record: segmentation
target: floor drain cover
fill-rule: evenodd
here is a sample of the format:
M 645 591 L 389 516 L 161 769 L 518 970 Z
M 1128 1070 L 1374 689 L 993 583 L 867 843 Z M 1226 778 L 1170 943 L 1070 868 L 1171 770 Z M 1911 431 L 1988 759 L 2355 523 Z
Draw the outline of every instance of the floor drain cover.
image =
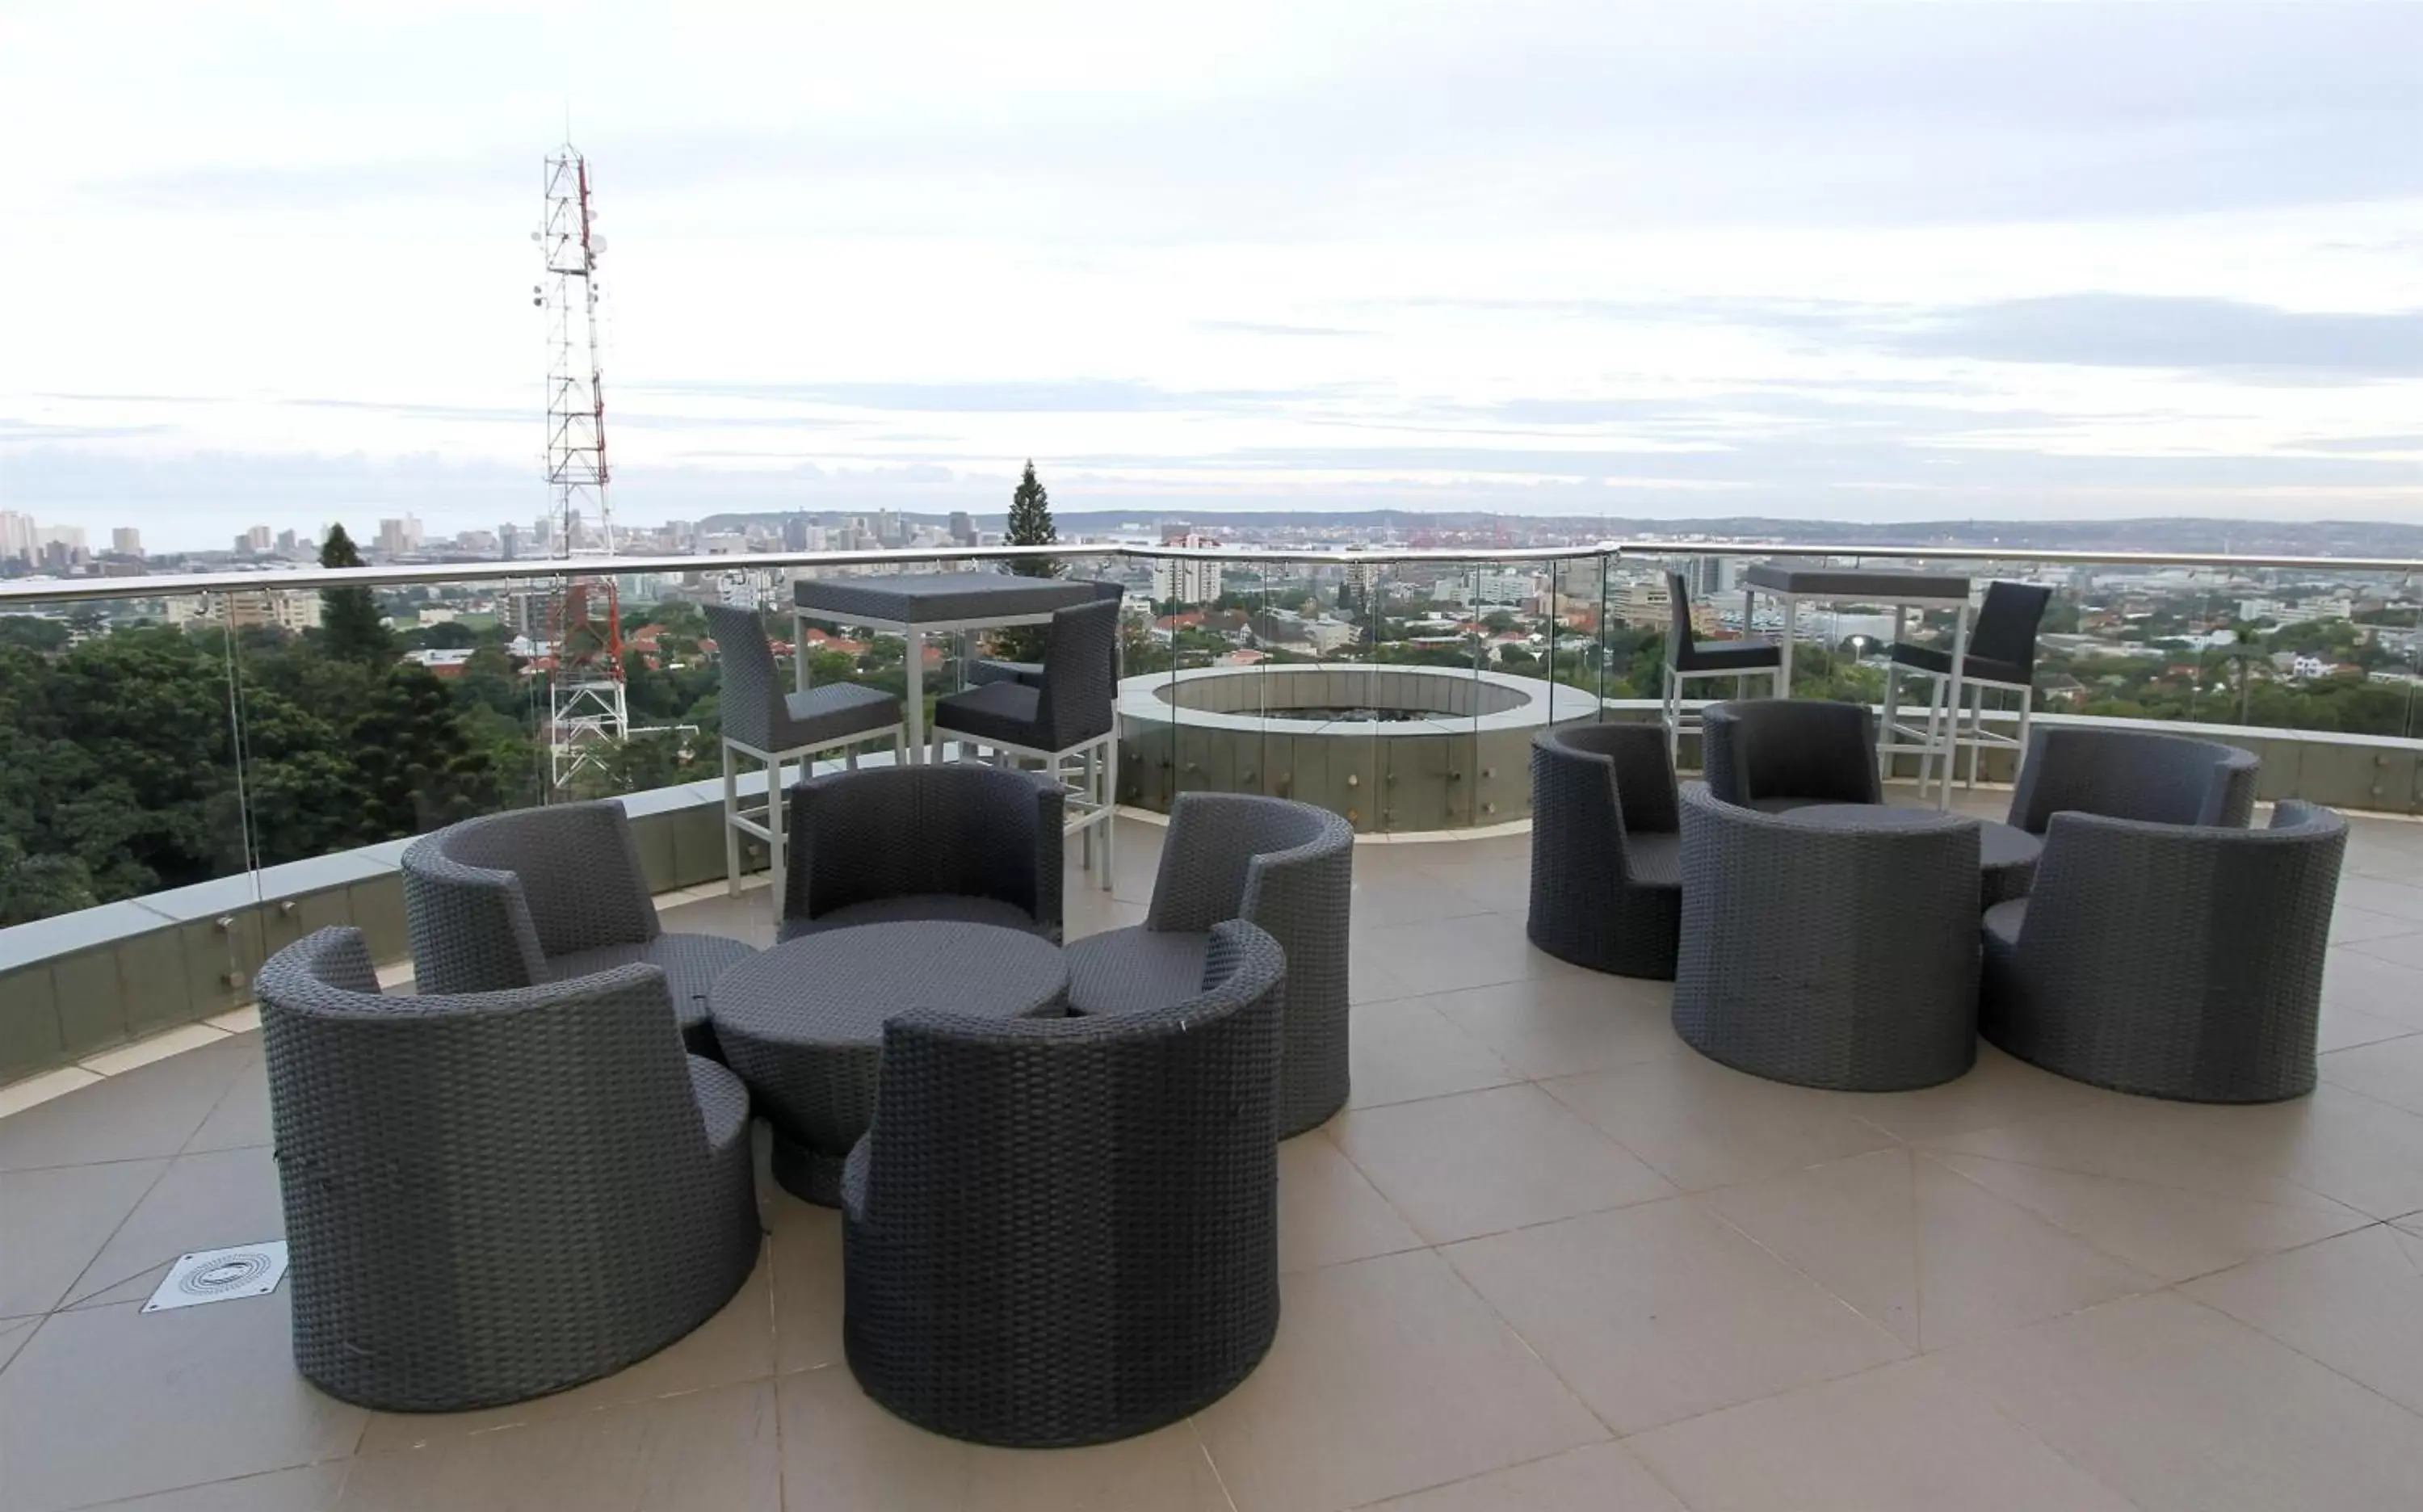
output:
M 282 1240 L 183 1254 L 177 1260 L 142 1311 L 146 1313 L 228 1299 L 267 1295 L 277 1288 L 288 1265 L 288 1244 Z

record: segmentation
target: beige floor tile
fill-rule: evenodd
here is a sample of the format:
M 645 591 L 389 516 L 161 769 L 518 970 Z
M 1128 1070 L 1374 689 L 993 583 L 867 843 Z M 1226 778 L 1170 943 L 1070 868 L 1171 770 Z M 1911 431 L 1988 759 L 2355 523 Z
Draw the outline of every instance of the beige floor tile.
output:
M 1687 1048 L 1671 1028 L 1671 985 L 1594 974 L 1533 979 L 1421 998 L 1525 1076 L 1545 1078 L 1589 1072 L 1684 1052 Z
M 2346 947 L 2355 954 L 2372 957 L 2416 971 L 2423 971 L 2423 925 L 2415 925 L 2407 932 L 2391 936 L 2370 938 L 2351 944 Z
M 1531 947 L 1520 920 L 1505 915 L 1484 914 L 1465 917 L 1359 931 L 1357 939 L 1364 954 L 1377 959 L 1417 992 L 1435 994 L 1534 978 L 1573 974 L 1580 971 Z
M 2244 1106 L 2200 1106 L 2148 1099 L 2122 1099 L 1931 1143 L 1943 1150 L 2262 1202 L 2310 1205 L 2316 1194 L 2382 1218 L 2423 1205 L 2423 1118 L 2325 1082 L 2310 1096 L 2276 1104 Z
M 1933 1162 L 1894 1149 L 1713 1193 L 1704 1199 L 1718 1213 L 1914 1348 L 1933 1349 L 1979 1332 L 2051 1316 L 2155 1286 L 2158 1282 Z
M 2169 1283 L 2232 1266 L 2249 1258 L 2309 1243 L 2363 1226 L 2370 1220 L 2357 1211 L 2307 1193 L 2292 1203 L 2261 1202 L 2117 1178 L 2080 1173 L 1941 1151 L 1934 1156 L 1955 1170 L 2114 1256 Z
M 1930 1360 L 1892 1363 L 1856 1377 L 1827 1382 L 1652 1431 L 1626 1442 L 1696 1512 L 2124 1512 L 2130 1504 L 2065 1460 L 1972 1391 L 1951 1379 Z
M 759 1204 L 769 1233 L 768 1269 L 771 1295 L 777 1370 L 785 1373 L 835 1363 L 843 1359 L 843 1254 L 839 1212 L 811 1204 L 775 1187 Z
M 0 1370 L 5 1370 L 23 1345 L 44 1320 L 40 1314 L 9 1318 L 0 1318 Z
M 202 1022 L 180 1027 L 104 1053 L 85 1058 L 80 1064 L 103 1076 L 118 1075 L 188 1051 L 209 1047 L 224 1041 L 228 1032 Z
M 1196 1424 L 1238 1512 L 1329 1512 L 1488 1472 L 1606 1438 L 1606 1430 L 1436 1253 L 1417 1251 L 1297 1273 L 1283 1280 L 1283 1322 L 1271 1353 L 1236 1391 L 1197 1415 Z
M 227 1036 L 220 1042 L 103 1079 L 0 1120 L 0 1170 L 167 1156 L 179 1153 L 258 1051 Z
M 2404 1409 L 2212 1309 L 2166 1291 L 2037 1325 L 1991 1334 L 1936 1358 L 2068 1460 L 2149 1512 L 2371 1512 L 2413 1505 L 2423 1478 L 2423 1424 Z
M 2323 999 L 2423 1029 L 2423 969 L 2389 961 L 2351 947 L 2339 947 L 2326 952 L 2323 989 Z
M 0 1119 L 16 1114 L 102 1080 L 99 1074 L 80 1066 L 69 1065 L 0 1086 Z
M 285 1233 L 277 1170 L 267 1149 L 247 1149 L 182 1156 L 173 1162 L 79 1277 L 65 1297 L 67 1306 L 148 1298 L 174 1259 L 185 1252 L 280 1238 Z
M 593 1512 L 598 1509 L 680 1509 L 684 1512 L 777 1512 L 783 1504 L 774 1385 L 763 1380 L 628 1406 L 540 1421 L 496 1431 L 438 1439 L 423 1447 L 364 1456 L 353 1463 L 341 1504 L 344 1512 L 422 1512 L 437 1508 L 511 1508 L 517 1512 Z
M 1419 999 L 1408 998 L 1350 1007 L 1350 1107 L 1361 1108 L 1510 1084 L 1522 1080 L 1520 1075 L 1482 1044 Z
M 1287 1272 L 1419 1248 L 1423 1241 L 1322 1131 L 1314 1130 L 1278 1144 L 1278 1212 L 1280 1265 Z
M 2383 1015 L 2372 1013 L 2327 998 L 2321 1004 L 2318 1030 L 2317 1052 L 2324 1053 L 2423 1032 L 2408 1023 Z
M 1894 1138 L 1851 1112 L 1843 1096 L 1771 1082 L 1722 1066 L 1694 1052 L 1541 1083 L 1545 1090 L 1587 1118 L 1679 1186 L 1694 1191 L 1751 1180 L 1892 1146 Z
M 2336 946 L 2416 932 L 2419 927 L 2415 921 L 2341 903 L 2335 908 L 2327 934 L 2328 944 Z
M 45 1322 L 0 1377 L 0 1509 L 9 1512 L 48 1512 L 341 1457 L 355 1447 L 367 1413 L 315 1392 L 293 1370 L 286 1287 L 270 1296 L 143 1315 L 136 1303 L 55 1313 Z
M 1357 944 L 1350 960 L 1350 1002 L 1355 1005 L 1401 1000 L 1416 995 L 1417 989 L 1378 958 Z
M 2320 1057 L 2320 1074 L 2326 1080 L 2413 1113 L 2423 1113 L 2423 1033 L 2335 1052 Z
M 895 1416 L 866 1396 L 845 1366 L 784 1376 L 780 1383 L 786 1504 L 824 1512 L 1227 1512 L 1228 1504 L 1207 1454 L 1191 1426 L 1182 1422 L 1135 1439 L 1077 1449 L 1021 1451 L 963 1443 L 926 1432 Z
M 1939 1086 L 1899 1092 L 1828 1094 L 1839 1108 L 1859 1117 L 1905 1140 L 1919 1140 L 2014 1122 L 2027 1118 L 2054 1113 L 2117 1095 L 2050 1074 L 1981 1042 L 1975 1065 L 1965 1075 Z
M 365 1455 L 436 1443 L 468 1435 L 535 1424 L 768 1377 L 774 1373 L 769 1268 L 762 1260 L 734 1297 L 697 1329 L 651 1356 L 614 1374 L 562 1393 L 507 1406 L 459 1413 L 372 1413 L 358 1450 Z
M 2359 874 L 2343 876 L 2336 898 L 2338 904 L 2411 921 L 2423 927 L 2423 886 Z
M 1349 915 L 1356 927 L 1370 930 L 1468 916 L 1492 911 L 1490 904 L 1465 888 L 1445 869 L 1401 865 L 1383 867 L 1358 859 Z
M 1329 1127 L 1338 1146 L 1425 1240 L 1434 1244 L 1671 1195 L 1676 1189 L 1644 1164 L 1550 1097 L 1532 1087 L 1515 1086 L 1345 1113 Z
M 2191 1283 L 2182 1290 L 2414 1410 L 2423 1414 L 2423 1235 L 2383 1224 L 2244 1265 Z
M 0 1316 L 37 1314 L 56 1307 L 165 1170 L 167 1162 L 147 1160 L 0 1173 Z
M 1612 1428 L 1628 1434 L 1886 1362 L 1908 1353 L 1896 1339 L 1696 1203 L 1675 1200 L 1596 1214 L 1459 1244 L 1441 1251 Z
M 1610 1442 L 1584 1447 L 1379 1504 L 1368 1512 L 1687 1512 L 1623 1445 Z
M 259 1005 L 248 1005 L 204 1020 L 208 1026 L 231 1034 L 257 1031 L 261 1027 Z
M 264 1059 L 255 1055 L 238 1074 L 222 1098 L 184 1147 L 185 1153 L 267 1146 L 272 1140 L 269 1094 Z
M 352 1462 L 340 1460 L 330 1463 L 292 1469 L 167 1491 L 88 1508 L 82 1512 L 335 1512 Z

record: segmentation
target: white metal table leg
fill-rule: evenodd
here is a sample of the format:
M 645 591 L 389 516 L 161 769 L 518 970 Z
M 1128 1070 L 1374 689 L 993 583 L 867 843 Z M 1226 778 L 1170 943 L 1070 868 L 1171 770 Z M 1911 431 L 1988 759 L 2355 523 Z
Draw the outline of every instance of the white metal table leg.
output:
M 1965 661 L 1968 650 L 1972 619 L 1972 607 L 1965 602 L 1957 609 L 1949 682 L 1947 703 L 1950 713 L 1950 733 L 1954 743 L 1946 755 L 1941 788 L 1939 793 L 1939 808 L 1948 810 L 1951 787 L 1956 773 L 1958 724 L 1964 692 Z
M 906 694 L 904 713 L 908 729 L 908 744 L 913 752 L 924 745 L 925 713 L 923 703 L 923 665 L 924 631 L 912 626 L 904 629 Z M 933 759 L 940 761 L 939 740 Z

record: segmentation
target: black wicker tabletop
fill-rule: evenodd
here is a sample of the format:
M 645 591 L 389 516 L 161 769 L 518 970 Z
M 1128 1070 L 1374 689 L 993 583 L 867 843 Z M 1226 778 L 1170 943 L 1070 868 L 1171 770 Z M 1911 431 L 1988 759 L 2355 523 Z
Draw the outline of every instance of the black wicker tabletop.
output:
M 720 977 L 711 991 L 709 1008 L 727 1062 L 748 1084 L 775 1135 L 774 1172 L 787 1191 L 828 1206 L 835 1203 L 841 1161 L 872 1120 L 885 1021 L 913 1009 L 931 1009 L 1000 1019 L 1059 1016 L 1064 1012 L 1068 980 L 1059 947 L 1030 933 L 989 925 L 942 921 L 913 921 L 865 925 L 801 937 L 764 952 Z

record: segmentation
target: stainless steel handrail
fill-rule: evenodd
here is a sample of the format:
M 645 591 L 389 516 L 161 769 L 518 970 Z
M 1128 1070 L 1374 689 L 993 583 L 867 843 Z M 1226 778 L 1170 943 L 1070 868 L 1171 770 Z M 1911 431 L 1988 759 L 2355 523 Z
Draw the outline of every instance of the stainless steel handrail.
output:
M 545 581 L 573 575 L 695 574 L 773 568 L 1016 561 L 1039 557 L 1062 559 L 1209 560 L 1240 565 L 1276 561 L 1330 565 L 1496 563 L 1702 556 L 1800 557 L 2030 563 L 2074 565 L 2305 570 L 2423 575 L 2423 559 L 2093 551 L 1939 546 L 1713 542 L 1643 540 L 1539 548 L 1415 549 L 1392 549 L 1274 548 L 1203 549 L 1114 543 L 898 550 L 813 551 L 644 557 L 591 557 L 385 565 L 342 570 L 317 567 L 62 579 L 21 579 L 0 582 L 0 605 L 100 601 L 220 592 Z

